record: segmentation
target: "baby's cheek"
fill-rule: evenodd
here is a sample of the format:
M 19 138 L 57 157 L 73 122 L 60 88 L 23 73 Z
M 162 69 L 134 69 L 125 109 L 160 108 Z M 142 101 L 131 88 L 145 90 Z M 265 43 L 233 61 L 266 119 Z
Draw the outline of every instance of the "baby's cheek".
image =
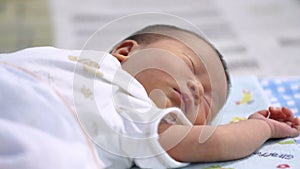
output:
M 197 117 L 194 124 L 197 125 L 204 125 L 208 122 L 206 122 L 207 120 L 205 115 L 203 114 L 205 113 L 199 113 L 198 112 Z
M 155 103 L 157 107 L 161 108 L 165 108 L 169 106 L 170 108 L 170 102 L 167 98 L 165 94 L 162 90 L 157 89 L 153 89 L 155 90 L 152 90 L 149 94 L 150 99 Z

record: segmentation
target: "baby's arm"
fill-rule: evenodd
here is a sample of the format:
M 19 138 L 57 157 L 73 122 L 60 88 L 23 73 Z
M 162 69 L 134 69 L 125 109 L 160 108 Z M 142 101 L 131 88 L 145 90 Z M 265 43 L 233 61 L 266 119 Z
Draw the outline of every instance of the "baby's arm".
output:
M 300 134 L 299 119 L 294 117 L 292 112 L 286 108 L 279 109 L 273 108 L 269 108 L 270 116 L 270 120 L 268 117 L 268 111 L 264 110 L 257 112 L 250 116 L 248 120 L 238 122 L 219 126 L 188 126 L 176 125 L 168 126 L 163 123 L 160 127 L 162 133 L 160 139 L 161 145 L 166 149 L 170 156 L 179 161 L 188 162 L 207 162 L 231 160 L 242 158 L 251 154 L 255 151 L 268 139 L 273 138 L 295 137 Z M 169 145 L 175 140 L 179 140 L 183 135 L 187 135 L 179 143 L 170 149 Z M 200 140 L 206 137 L 208 136 L 206 141 L 201 143 Z

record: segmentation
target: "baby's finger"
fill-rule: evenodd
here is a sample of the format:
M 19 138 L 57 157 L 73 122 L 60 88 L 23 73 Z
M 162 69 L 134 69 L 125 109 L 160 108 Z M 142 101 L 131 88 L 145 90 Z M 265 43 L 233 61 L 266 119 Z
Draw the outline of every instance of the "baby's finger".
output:
M 281 108 L 275 107 L 269 107 L 269 110 L 271 114 L 270 115 L 271 120 L 272 119 L 277 119 L 275 120 L 281 119 L 285 119 L 286 117 L 285 113 L 283 113 Z
M 294 118 L 292 122 L 292 126 L 293 128 L 297 128 L 298 127 L 299 129 L 300 125 L 300 121 L 298 117 L 297 117 L 295 118 Z
M 297 131 L 295 135 L 295 136 L 299 136 L 300 132 L 300 130 L 299 119 L 297 118 L 298 123 L 297 121 L 298 125 L 291 126 L 294 128 L 292 129 L 295 129 Z
M 291 121 L 291 123 L 294 119 L 294 115 L 292 111 L 288 108 L 287 107 L 283 107 L 282 110 L 282 111 L 286 116 L 285 122 L 286 121 Z
M 276 114 L 281 114 L 282 112 L 281 108 L 277 107 L 270 106 L 269 109 L 270 112 L 275 115 Z
M 295 137 L 299 136 L 300 132 L 300 130 L 299 126 L 296 128 L 292 128 L 292 130 L 289 136 L 290 137 Z

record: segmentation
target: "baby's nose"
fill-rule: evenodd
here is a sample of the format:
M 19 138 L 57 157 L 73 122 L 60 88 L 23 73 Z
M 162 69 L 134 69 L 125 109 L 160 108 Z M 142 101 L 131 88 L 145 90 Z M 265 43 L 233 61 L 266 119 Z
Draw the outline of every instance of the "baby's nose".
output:
M 187 85 L 195 101 L 195 105 L 196 104 L 200 102 L 200 97 L 203 96 L 204 92 L 204 89 L 201 83 L 197 81 L 193 80 L 189 80 L 188 82 L 187 80 Z

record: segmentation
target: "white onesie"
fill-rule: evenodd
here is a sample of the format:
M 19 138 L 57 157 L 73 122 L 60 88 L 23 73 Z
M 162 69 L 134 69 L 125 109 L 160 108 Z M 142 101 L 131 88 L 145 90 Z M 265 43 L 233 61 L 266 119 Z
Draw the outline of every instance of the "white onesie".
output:
M 60 148 L 67 147 L 68 140 L 66 135 L 70 134 L 79 141 L 85 153 L 80 152 L 76 147 L 66 149 L 59 153 L 72 154 L 76 160 L 76 154 L 82 154 L 82 164 L 90 164 L 91 168 L 99 165 L 103 168 L 129 168 L 134 164 L 143 168 L 173 168 L 186 166 L 188 164 L 178 162 L 171 158 L 160 145 L 158 140 L 159 136 L 157 132 L 158 125 L 165 116 L 174 112 L 182 125 L 192 125 L 179 108 L 158 109 L 148 97 L 142 85 L 133 77 L 123 70 L 117 59 L 105 52 L 64 50 L 50 47 L 40 47 L 27 49 L 11 54 L 0 54 L 0 66 L 1 70 L 0 87 L 6 86 L 6 92 L 1 91 L 0 105 L 5 107 L 5 111 L 12 111 L 10 107 L 16 107 L 14 117 L 9 117 L 11 112 L 0 113 L 0 126 L 8 122 L 20 126 L 18 119 L 23 117 L 26 111 L 27 124 L 32 128 L 41 131 L 46 137 L 60 130 L 65 136 L 55 136 L 63 143 Z M 41 79 L 46 83 L 40 84 L 34 81 L 20 84 L 19 87 L 23 85 L 42 85 L 43 90 L 28 90 L 26 104 L 15 98 L 9 97 L 9 93 L 17 86 L 9 87 L 12 83 L 20 83 L 25 76 L 24 71 L 37 79 Z M 69 122 L 63 125 L 58 125 L 53 121 L 49 121 L 45 118 L 35 121 L 34 117 L 42 112 L 47 117 L 56 116 L 58 121 L 64 120 Z M 51 149 L 41 149 L 41 153 L 48 154 L 49 158 L 56 148 L 54 145 Z M 20 133 L 16 132 L 17 127 L 10 129 L 14 139 L 18 141 Z M 6 151 L 0 146 L 0 168 L 5 157 L 1 152 Z M 50 110 L 34 108 L 44 104 L 54 108 Z M 92 151 L 84 137 L 88 137 L 94 144 Z M 46 92 L 58 95 L 56 99 L 51 99 Z M 26 160 L 39 161 L 44 157 L 28 156 L 38 158 Z M 0 130 L 0 138 L 5 137 L 4 130 Z M 98 157 L 93 156 L 94 148 L 98 153 Z M 14 76 L 1 76 L 5 72 Z M 56 109 L 66 113 L 57 114 Z M 31 132 L 27 133 L 29 141 L 31 137 Z M 35 146 L 42 146 L 46 143 L 39 143 Z M 48 145 L 53 144 L 48 138 Z M 73 111 L 77 119 L 71 115 Z M 69 114 L 68 118 L 61 114 Z M 10 80 L 11 84 L 3 83 Z M 19 71 L 24 73 L 16 73 L 15 69 Z M 67 128 L 69 130 L 61 129 L 61 127 Z M 74 128 L 73 134 L 70 128 Z

